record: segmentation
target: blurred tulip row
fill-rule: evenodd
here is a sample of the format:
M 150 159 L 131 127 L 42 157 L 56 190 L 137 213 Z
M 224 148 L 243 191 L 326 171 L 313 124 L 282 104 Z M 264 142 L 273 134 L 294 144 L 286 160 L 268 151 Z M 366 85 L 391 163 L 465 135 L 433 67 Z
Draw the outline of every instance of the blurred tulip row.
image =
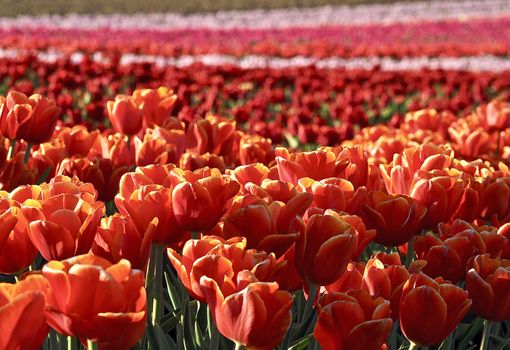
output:
M 404 23 L 383 23 L 355 25 L 296 26 L 287 28 L 248 28 L 244 27 L 212 29 L 204 28 L 152 28 L 138 27 L 116 28 L 110 25 L 95 28 L 93 24 L 63 27 L 51 25 L 34 26 L 28 25 L 11 27 L 7 24 L 0 27 L 0 47 L 14 47 L 32 50 L 47 50 L 56 49 L 70 54 L 76 52 L 92 53 L 97 52 L 136 53 L 172 56 L 206 54 L 225 54 L 240 56 L 249 54 L 284 57 L 304 56 L 309 57 L 355 57 L 378 56 L 404 57 L 413 56 L 472 56 L 487 54 L 502 56 L 509 56 L 510 20 L 509 14 L 504 12 L 493 18 L 478 17 L 459 20 L 435 21 L 423 21 Z
M 107 101 L 119 94 L 132 94 L 137 86 L 151 88 L 167 86 L 175 91 L 177 98 L 170 112 L 187 125 L 197 116 L 203 117 L 211 111 L 235 120 L 240 130 L 271 139 L 273 143 L 290 145 L 295 134 L 300 144 L 336 145 L 343 140 L 352 138 L 359 128 L 379 123 L 389 123 L 393 126 L 398 126 L 406 112 L 430 107 L 441 111 L 448 110 L 459 116 L 465 116 L 478 105 L 494 98 L 506 99 L 510 88 L 510 72 L 471 72 L 434 70 L 402 71 L 323 69 L 312 67 L 244 69 L 227 65 L 215 67 L 200 65 L 185 67 L 158 67 L 153 64 L 135 63 L 121 66 L 114 56 L 108 64 L 97 63 L 87 57 L 78 65 L 65 58 L 53 63 L 42 62 L 34 57 L 0 60 L 0 76 L 5 77 L 0 86 L 0 92 L 7 93 L 8 89 L 13 88 L 28 95 L 38 93 L 53 99 L 62 110 L 61 118 L 66 126 L 83 125 L 90 129 L 105 130 L 110 125 L 105 114 Z
M 177 119 L 180 96 L 166 86 L 116 95 L 104 103 L 102 130 L 93 130 L 82 124 L 64 125 L 61 120 L 64 108 L 52 98 L 12 90 L 0 100 L 0 185 L 0 274 L 0 349 L 203 349 L 399 349 L 403 348 L 480 349 L 506 348 L 510 334 L 510 107 L 501 99 L 468 108 L 473 112 L 457 115 L 447 110 L 423 109 L 405 114 L 397 125 L 366 126 L 340 145 L 303 150 L 275 145 L 270 139 L 239 129 L 236 120 L 215 114 Z M 319 71 L 290 70 L 296 74 Z M 300 142 L 288 136 L 289 144 Z

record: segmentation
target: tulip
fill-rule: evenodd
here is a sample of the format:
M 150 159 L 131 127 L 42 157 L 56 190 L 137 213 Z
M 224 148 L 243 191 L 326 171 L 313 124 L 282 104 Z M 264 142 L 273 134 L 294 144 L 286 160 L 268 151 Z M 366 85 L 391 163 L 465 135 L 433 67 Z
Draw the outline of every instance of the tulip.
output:
M 472 307 L 473 313 L 478 316 L 487 320 L 494 321 L 504 321 L 510 318 L 510 260 L 504 259 L 491 259 L 488 254 L 476 256 L 472 262 L 472 268 L 468 270 L 466 280 L 466 288 L 473 302 Z
M 67 336 L 74 336 L 92 341 L 98 344 L 100 348 L 109 349 L 128 349 L 135 345 L 145 332 L 146 310 L 146 297 L 143 272 L 136 270 L 132 270 L 130 263 L 126 260 L 122 260 L 116 264 L 112 264 L 105 259 L 91 255 L 81 255 L 62 261 L 51 261 L 43 267 L 42 274 L 49 282 L 49 292 L 47 298 L 47 307 L 45 312 L 48 324 L 60 333 Z
M 0 283 L 0 320 L 0 349 L 20 349 L 35 350 L 40 349 L 49 331 L 44 315 L 45 305 L 45 296 L 47 292 L 48 286 L 46 279 L 38 275 L 34 275 L 26 278 L 16 284 Z
M 307 223 L 305 233 L 300 236 L 296 243 L 295 262 L 297 270 L 307 284 L 312 285 L 329 285 L 338 279 L 345 270 L 350 259 L 357 244 L 357 239 L 352 226 L 340 218 L 330 215 L 322 215 L 316 214 L 311 217 Z
M 168 249 L 168 256 L 170 261 L 175 268 L 180 279 L 190 295 L 201 302 L 206 300 L 200 285 L 200 280 L 204 276 L 215 280 L 222 293 L 226 296 L 238 291 L 238 285 L 239 273 L 244 270 L 248 271 L 258 281 L 277 281 L 284 277 L 285 262 L 277 261 L 273 255 L 246 249 L 246 239 L 238 237 L 227 240 L 212 236 L 205 236 L 198 240 L 188 240 L 185 244 L 181 255 L 172 249 Z
M 376 229 L 377 233 L 375 240 L 377 243 L 389 246 L 398 246 L 407 242 L 420 230 L 422 221 L 426 214 L 427 208 L 416 203 L 412 198 L 402 195 L 393 195 L 378 191 L 368 193 L 366 204 L 362 208 L 362 218 L 368 228 Z
M 270 139 L 263 138 L 257 135 L 243 135 L 240 141 L 239 148 L 239 155 L 240 163 L 244 165 L 255 163 L 269 164 L 269 162 L 273 160 L 273 151 Z
M 314 336 L 324 350 L 361 349 L 382 349 L 387 340 L 392 327 L 393 322 L 390 317 L 390 311 L 389 302 L 381 298 L 373 298 L 364 290 L 351 290 L 345 294 L 341 293 L 328 293 L 322 296 L 319 300 L 319 312 L 316 326 L 314 332 Z
M 441 280 L 434 280 L 421 273 L 417 274 L 413 274 L 404 285 L 401 296 L 399 309 L 400 313 L 400 327 L 405 336 L 414 343 L 423 346 L 432 346 L 440 343 L 449 336 L 468 312 L 472 302 L 468 297 L 468 293 L 461 288 Z
M 224 213 L 227 202 L 239 191 L 240 187 L 238 183 L 233 181 L 229 178 L 221 175 L 217 169 L 206 170 L 193 173 L 187 172 L 176 176 L 180 182 L 173 188 L 172 195 L 172 203 L 176 221 L 185 230 L 189 231 L 202 232 L 210 230 L 219 220 Z
M 237 209 L 235 202 L 233 205 L 230 212 L 223 221 L 223 230 L 221 235 L 226 238 L 230 238 L 238 236 L 242 236 L 247 239 L 248 247 L 274 253 L 278 257 L 284 254 L 296 240 L 300 233 L 305 229 L 301 217 L 309 203 L 311 199 L 309 195 L 301 193 L 296 193 L 296 195 L 285 204 L 279 201 L 271 202 L 268 206 L 264 201 L 259 200 Z
M 165 181 L 174 165 L 152 165 L 147 167 L 137 168 L 135 172 L 126 173 L 121 178 L 119 186 L 119 193 L 115 198 L 115 203 L 121 214 L 132 218 L 138 232 L 144 232 L 153 220 L 156 217 L 158 222 L 153 235 L 153 243 L 176 243 L 182 240 L 184 232 L 178 225 L 174 213 L 172 197 L 172 189 L 161 185 L 164 183 L 169 186 Z
M 277 148 L 275 152 L 277 156 L 276 161 L 280 180 L 283 181 L 295 184 L 302 178 L 308 177 L 314 180 L 321 180 L 326 178 L 337 177 L 338 173 L 335 153 L 329 150 L 319 150 L 311 152 L 289 153 L 285 148 Z
M 473 230 L 467 230 L 450 237 L 443 237 L 444 241 L 430 232 L 423 236 L 419 236 L 415 238 L 414 247 L 417 257 L 428 262 L 423 268 L 423 272 L 432 277 L 442 277 L 455 283 L 459 282 L 465 278 L 467 264 L 470 259 L 475 256 L 486 252 L 486 246 L 483 239 L 480 234 Z
M 66 150 L 70 156 L 75 155 L 87 156 L 92 147 L 93 144 L 99 133 L 96 129 L 96 131 L 89 132 L 85 126 L 81 125 L 76 125 L 71 128 L 64 128 L 57 130 L 56 134 L 58 135 L 58 138 L 62 140 L 65 145 Z
M 325 210 L 328 209 L 332 209 L 336 211 L 345 211 L 350 201 L 354 194 L 354 187 L 349 181 L 338 178 L 330 178 L 319 181 L 315 181 L 309 178 L 301 178 L 298 182 L 298 189 L 301 191 L 311 193 L 313 196 L 313 201 L 311 205 Z
M 118 132 L 130 136 L 137 134 L 140 130 L 142 126 L 143 116 L 143 112 L 136 104 L 134 98 L 124 95 L 117 95 L 114 101 L 108 101 L 107 106 L 107 115 L 113 127 Z
M 94 242 L 90 250 L 94 255 L 102 257 L 114 263 L 116 263 L 123 259 L 129 260 L 133 268 L 143 270 L 145 269 L 149 255 L 150 245 L 154 231 L 158 223 L 158 219 L 154 218 L 145 232 L 139 232 L 133 221 L 129 216 L 125 217 L 117 213 L 112 216 L 101 219 L 101 223 L 97 230 Z
M 146 127 L 163 126 L 165 122 L 169 117 L 177 99 L 177 96 L 174 91 L 165 87 L 160 87 L 157 89 L 138 89 L 134 91 L 132 97 L 135 102 L 143 112 L 143 119 Z
M 225 118 L 213 115 L 209 115 L 204 119 L 199 119 L 190 124 L 187 134 L 187 148 L 189 152 L 201 154 L 208 153 L 224 156 L 226 163 L 228 164 L 236 158 L 233 147 L 236 136 L 236 123 Z
M 252 282 L 243 289 L 236 293 L 226 296 L 222 292 L 214 280 L 204 276 L 200 281 L 202 292 L 205 296 L 218 329 L 224 336 L 239 344 L 251 349 L 273 349 L 283 338 L 291 323 L 291 309 L 293 301 L 292 296 L 289 292 L 280 290 L 277 283 Z
M 38 144 L 48 141 L 52 135 L 61 109 L 55 105 L 55 101 L 49 99 L 37 94 L 28 97 L 24 94 L 16 91 L 10 91 L 6 99 L 0 100 L 0 129 L 4 136 L 12 140 L 24 139 L 27 143 Z
M 29 224 L 22 213 L 21 206 L 17 201 L 4 198 L 0 198 L 0 273 L 9 274 L 19 273 L 32 264 L 37 255 L 37 250 L 32 243 L 29 236 Z
M 49 198 L 39 203 L 32 201 L 29 206 L 24 207 L 23 210 L 30 222 L 30 238 L 43 257 L 47 260 L 68 258 L 78 254 L 82 254 L 88 252 L 92 245 L 98 224 L 106 211 L 103 202 L 97 202 L 89 203 L 75 195 L 67 194 L 60 194 Z

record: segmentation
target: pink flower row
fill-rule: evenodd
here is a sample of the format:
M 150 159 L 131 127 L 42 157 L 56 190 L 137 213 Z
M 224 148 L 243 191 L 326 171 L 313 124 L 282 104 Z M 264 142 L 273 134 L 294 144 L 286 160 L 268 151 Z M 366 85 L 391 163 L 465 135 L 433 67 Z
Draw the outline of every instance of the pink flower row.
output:
M 356 26 L 341 26 L 275 29 L 246 29 L 212 30 L 208 29 L 168 30 L 124 29 L 120 30 L 106 29 L 58 29 L 47 27 L 20 29 L 0 29 L 0 46 L 6 48 L 14 47 L 26 49 L 45 50 L 53 48 L 70 53 L 78 51 L 95 52 L 105 51 L 123 53 L 131 52 L 167 56 L 207 54 L 225 54 L 239 56 L 250 54 L 286 57 L 302 56 L 309 57 L 412 56 L 459 56 L 489 54 L 507 56 L 510 51 L 510 16 L 494 19 L 482 19 L 466 21 L 431 22 L 384 25 L 379 24 Z

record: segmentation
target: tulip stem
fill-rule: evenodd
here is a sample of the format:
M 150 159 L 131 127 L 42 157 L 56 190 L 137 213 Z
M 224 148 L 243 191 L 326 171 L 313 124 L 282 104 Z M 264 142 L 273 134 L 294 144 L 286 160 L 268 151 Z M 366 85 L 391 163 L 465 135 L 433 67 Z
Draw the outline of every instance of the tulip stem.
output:
M 313 310 L 315 299 L 319 290 L 320 286 L 310 283 L 309 286 L 309 294 L 305 304 L 305 308 L 302 316 L 303 316 L 301 321 L 303 322 L 307 319 L 309 315 Z
M 87 341 L 87 349 L 90 350 L 99 350 L 99 347 L 97 343 L 89 339 Z
M 243 350 L 244 348 L 244 346 L 243 345 L 239 343 L 235 343 L 235 350 Z
M 67 339 L 67 349 L 70 350 L 76 350 L 77 348 L 74 337 L 70 336 L 68 336 Z
M 490 336 L 492 324 L 492 322 L 488 320 L 484 320 L 484 325 L 482 338 L 480 346 L 480 350 L 486 350 L 489 348 L 490 340 Z
M 411 342 L 409 347 L 408 350 L 417 350 L 419 349 L 419 345 L 415 344 L 416 343 Z
M 151 265 L 153 260 L 155 266 L 153 268 L 154 273 L 153 277 L 154 285 L 153 284 L 154 291 L 154 295 L 152 313 L 152 325 L 154 326 L 160 323 L 160 321 L 163 311 L 163 277 L 163 260 L 164 246 L 161 244 L 151 244 L 151 261 L 149 262 Z
M 33 148 L 33 144 L 32 143 L 28 143 L 24 154 L 23 161 L 24 164 L 27 164 L 30 157 L 32 146 Z
M 11 140 L 10 141 L 10 146 L 8 152 L 7 159 L 9 160 L 13 158 L 15 151 L 16 145 L 16 141 L 17 140 L 13 139 Z
M 414 251 L 414 237 L 412 237 L 409 241 L 408 243 L 406 256 L 405 263 L 406 267 L 410 267 L 409 266 L 412 262 L 415 254 Z

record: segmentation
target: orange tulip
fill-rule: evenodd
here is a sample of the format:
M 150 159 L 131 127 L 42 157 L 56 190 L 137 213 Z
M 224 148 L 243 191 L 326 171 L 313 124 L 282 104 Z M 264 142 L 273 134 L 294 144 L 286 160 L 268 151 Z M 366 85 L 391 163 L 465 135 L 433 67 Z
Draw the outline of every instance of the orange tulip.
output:
M 289 182 L 293 184 L 297 184 L 300 178 L 308 177 L 314 180 L 321 180 L 326 178 L 337 177 L 339 170 L 337 170 L 336 154 L 329 149 L 322 149 L 311 152 L 298 152 L 290 154 L 288 150 L 284 148 L 277 148 L 275 152 L 276 156 L 276 160 L 280 181 Z
M 168 249 L 168 256 L 170 261 L 175 268 L 188 293 L 200 301 L 205 301 L 205 296 L 200 286 L 200 279 L 204 276 L 215 280 L 219 289 L 226 296 L 238 291 L 239 273 L 244 270 L 250 271 L 254 278 L 260 281 L 277 281 L 283 272 L 284 262 L 277 262 L 273 255 L 246 249 L 246 242 L 244 238 L 237 237 L 226 241 L 220 237 L 210 236 L 205 236 L 198 240 L 188 240 L 185 244 L 181 255 L 172 249 Z
M 501 255 L 501 258 L 508 259 L 510 259 L 510 223 L 508 223 L 503 225 L 498 229 L 497 234 L 501 236 L 506 238 L 506 243 L 503 247 Z
M 236 138 L 236 123 L 226 118 L 214 115 L 208 115 L 203 119 L 197 119 L 189 125 L 187 133 L 187 148 L 189 152 L 201 154 L 208 153 L 219 155 L 224 157 L 227 164 L 233 163 L 237 156 L 234 147 L 234 142 Z
M 136 104 L 142 109 L 144 124 L 146 127 L 163 126 L 165 122 L 170 116 L 175 103 L 177 99 L 177 96 L 174 91 L 165 87 L 160 87 L 157 89 L 138 89 L 134 91 L 132 97 Z
M 137 168 L 135 172 L 126 173 L 121 177 L 119 188 L 119 193 L 115 198 L 115 203 L 121 214 L 131 217 L 139 233 L 145 231 L 154 218 L 158 218 L 158 223 L 153 236 L 153 242 L 160 243 L 174 243 L 179 242 L 183 239 L 184 232 L 178 225 L 174 213 L 172 195 L 172 188 L 167 179 L 170 172 L 174 165 L 149 165 L 151 166 Z
M 268 178 L 271 170 L 264 165 L 260 163 L 254 164 L 239 166 L 234 169 L 230 173 L 233 179 L 237 181 L 241 186 L 243 191 L 246 186 L 250 183 L 260 186 L 264 179 Z
M 65 148 L 69 155 L 76 155 L 87 156 L 90 151 L 95 140 L 98 137 L 99 131 L 95 130 L 96 131 L 89 132 L 85 126 L 81 125 L 75 125 L 71 128 L 67 128 L 57 129 L 56 136 L 65 144 Z
M 118 132 L 127 135 L 134 135 L 138 133 L 142 126 L 143 116 L 143 112 L 132 97 L 124 95 L 117 95 L 114 101 L 107 101 L 107 115 L 114 129 Z
M 389 246 L 398 246 L 403 244 L 410 240 L 421 228 L 422 221 L 426 214 L 427 209 L 417 203 L 411 198 L 404 195 L 393 195 L 378 191 L 373 191 L 368 194 L 366 202 L 362 210 L 362 218 L 368 228 L 376 229 L 377 233 L 375 240 L 377 243 Z
M 444 282 L 440 279 L 434 280 L 421 273 L 417 274 L 413 274 L 404 285 L 400 302 L 400 327 L 406 337 L 411 341 L 419 345 L 426 346 L 436 345 L 440 343 L 449 336 L 468 312 L 472 302 L 468 297 L 468 293 L 461 288 L 450 283 Z
M 191 231 L 202 232 L 207 231 L 214 227 L 226 210 L 226 203 L 239 191 L 240 187 L 238 183 L 223 175 L 216 169 L 208 169 L 206 168 L 195 172 L 186 171 L 181 173 L 174 171 L 174 183 L 178 183 L 173 187 L 172 196 L 172 203 L 176 221 L 184 230 Z
M 135 162 L 137 166 L 144 166 L 152 164 L 158 164 L 177 163 L 178 159 L 176 146 L 167 142 L 163 139 L 155 138 L 146 134 L 144 137 L 143 141 L 136 137 L 134 138 L 135 154 Z
M 11 191 L 19 186 L 30 184 L 34 184 L 37 178 L 37 169 L 33 169 L 27 164 L 23 160 L 23 153 L 18 153 L 15 157 L 4 162 L 3 167 L 0 171 L 0 187 L 2 190 Z
M 314 332 L 314 336 L 324 350 L 338 350 L 347 349 L 351 350 L 379 349 L 383 349 L 392 327 L 393 322 L 390 317 L 390 311 L 389 302 L 381 298 L 373 298 L 364 290 L 351 290 L 345 294 L 341 293 L 328 293 L 322 296 L 319 300 L 319 312 L 316 326 Z
M 94 242 L 92 246 L 91 251 L 94 255 L 102 257 L 114 263 L 118 262 L 122 259 L 128 260 L 135 269 L 145 270 L 149 255 L 150 245 L 154 231 L 159 220 L 155 217 L 147 228 L 145 232 L 139 232 L 133 221 L 129 216 L 125 217 L 117 213 L 112 216 L 101 219 L 101 223 L 97 230 Z
M 329 215 L 317 215 L 312 216 L 307 223 L 305 233 L 300 236 L 296 243 L 295 262 L 297 270 L 307 284 L 322 285 L 329 285 L 338 279 L 345 270 L 350 259 L 357 244 L 357 238 L 351 225 L 345 221 L 335 216 Z
M 466 288 L 473 301 L 472 308 L 474 314 L 485 319 L 493 321 L 504 321 L 510 319 L 510 260 L 502 259 L 491 259 L 489 254 L 475 256 L 472 262 L 472 268 L 468 271 L 466 279 Z
M 478 213 L 479 199 L 479 194 L 477 190 L 471 186 L 469 181 L 453 175 L 458 175 L 457 170 L 452 170 L 453 174 L 446 171 L 419 172 L 416 176 L 417 181 L 413 183 L 411 190 L 410 196 L 428 209 L 424 219 L 424 226 L 428 228 L 435 229 L 440 222 L 448 222 L 456 218 L 473 221 Z
M 353 251 L 352 260 L 358 260 L 362 254 L 365 248 L 373 241 L 376 236 L 376 231 L 372 229 L 367 229 L 363 221 L 359 216 L 346 214 L 342 212 L 338 213 L 331 210 L 326 210 L 323 214 L 334 216 L 348 223 L 352 227 L 354 235 L 356 236 L 356 244 Z
M 291 323 L 291 310 L 293 299 L 289 292 L 280 290 L 277 283 L 252 282 L 243 289 L 236 293 L 226 296 L 222 292 L 215 280 L 203 276 L 200 281 L 202 292 L 205 296 L 218 329 L 227 338 L 250 349 L 270 350 L 274 348 L 283 338 Z
M 268 164 L 274 159 L 272 146 L 271 139 L 267 139 L 262 137 L 258 135 L 243 135 L 241 138 L 239 148 L 239 155 L 240 163 L 244 165 L 255 163 L 259 163 Z
M 181 169 L 185 170 L 194 171 L 206 167 L 213 168 L 217 168 L 222 173 L 224 173 L 226 169 L 226 165 L 223 157 L 214 154 L 208 153 L 202 154 L 188 153 L 184 153 L 179 160 L 178 164 Z
M 48 141 L 51 137 L 55 128 L 61 109 L 55 105 L 55 101 L 37 94 L 28 97 L 24 94 L 16 91 L 10 91 L 6 99 L 0 100 L 0 129 L 5 137 L 11 139 L 23 139 L 27 142 L 35 144 L 39 144 Z
M 48 285 L 46 279 L 38 275 L 32 275 L 16 284 L 0 283 L 0 320 L 0 349 L 20 349 L 35 350 L 40 349 L 49 331 L 44 315 L 45 303 L 45 294 L 47 293 Z
M 252 197 L 254 199 L 245 205 L 241 204 L 238 205 L 239 201 L 234 202 L 229 213 L 224 220 L 222 236 L 226 238 L 230 238 L 238 236 L 242 236 L 247 239 L 248 247 L 275 253 L 277 257 L 285 253 L 296 240 L 300 232 L 304 231 L 304 225 L 301 217 L 308 206 L 311 199 L 308 194 L 296 193 L 286 204 L 279 201 L 270 202 L 269 205 L 261 199 L 255 198 L 249 195 L 239 198 L 241 201 Z
M 30 240 L 29 233 L 29 224 L 22 213 L 21 206 L 18 202 L 6 198 L 0 198 L 0 272 L 6 274 L 12 274 L 21 272 L 33 262 L 37 255 L 37 250 Z M 4 196 L 4 193 L 0 193 L 0 197 Z
M 490 102 L 486 105 L 477 107 L 476 111 L 476 115 L 480 121 L 485 130 L 489 132 L 498 131 L 502 131 L 510 127 L 510 104 L 499 100 L 495 100 Z
M 350 201 L 354 194 L 354 187 L 349 181 L 339 178 L 330 178 L 319 181 L 315 181 L 309 178 L 303 178 L 299 179 L 297 188 L 303 192 L 311 193 L 313 196 L 313 201 L 311 206 L 320 208 L 325 210 L 328 209 L 332 209 L 336 211 L 345 211 Z
M 64 261 L 51 261 L 43 267 L 42 274 L 48 280 L 50 288 L 47 298 L 46 318 L 49 325 L 60 333 L 65 335 L 88 339 L 98 343 L 99 347 L 103 349 L 128 349 L 135 345 L 145 332 L 146 308 L 146 297 L 143 272 L 136 270 L 132 270 L 129 262 L 125 259 L 113 265 L 105 259 L 91 255 L 80 255 Z
M 88 202 L 75 195 L 65 193 L 53 196 L 40 202 L 32 201 L 22 208 L 27 218 L 31 221 L 29 234 L 32 241 L 43 257 L 47 260 L 68 258 L 78 254 L 82 254 L 88 252 L 92 245 L 96 231 L 96 229 L 105 213 L 104 203 L 100 202 Z
M 63 159 L 57 167 L 56 170 L 56 174 L 67 176 L 77 176 L 81 180 L 93 184 L 94 188 L 102 193 L 105 185 L 105 178 L 99 165 L 98 159 L 92 160 L 82 157 L 72 156 L 74 157 Z

